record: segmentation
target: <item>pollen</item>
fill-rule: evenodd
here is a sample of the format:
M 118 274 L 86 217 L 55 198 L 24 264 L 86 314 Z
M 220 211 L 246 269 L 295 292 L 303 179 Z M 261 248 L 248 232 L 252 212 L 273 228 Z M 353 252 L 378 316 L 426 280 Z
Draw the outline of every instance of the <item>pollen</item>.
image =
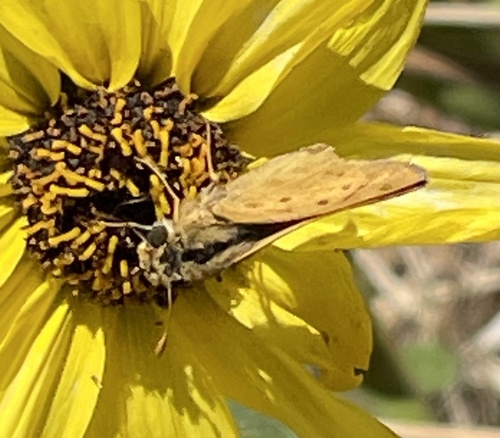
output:
M 28 250 L 51 275 L 65 279 L 71 286 L 72 292 L 104 304 L 122 304 L 131 299 L 147 302 L 152 300 L 161 305 L 166 303 L 166 290 L 161 286 L 154 286 L 147 280 L 139 263 L 138 247 L 156 220 L 172 217 L 173 198 L 195 197 L 215 176 L 223 182 L 231 179 L 240 172 L 246 163 L 235 147 L 228 145 L 218 124 L 209 122 L 196 111 L 200 100 L 194 95 L 183 96 L 173 78 L 155 89 L 144 89 L 137 80 L 118 91 L 110 93 L 103 88 L 90 92 L 70 87 L 62 92 L 59 102 L 38 125 L 23 134 L 9 138 L 9 152 L 14 168 L 12 183 L 17 204 L 29 223 L 26 229 Z

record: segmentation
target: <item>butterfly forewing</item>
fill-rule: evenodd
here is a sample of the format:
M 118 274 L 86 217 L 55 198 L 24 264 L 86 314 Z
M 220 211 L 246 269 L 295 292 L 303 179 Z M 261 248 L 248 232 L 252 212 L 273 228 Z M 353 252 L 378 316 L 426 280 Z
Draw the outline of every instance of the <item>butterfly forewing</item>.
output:
M 203 189 L 197 198 L 182 200 L 176 221 L 167 220 L 168 226 L 163 224 L 165 235 L 161 237 L 162 245 L 150 241 L 151 235 L 142 245 L 147 251 L 137 251 L 147 278 L 155 285 L 159 283 L 168 288 L 175 282 L 191 283 L 217 273 L 245 258 L 284 235 L 289 233 L 319 216 L 397 196 L 424 185 L 426 181 L 425 172 L 417 166 L 395 161 L 368 161 L 344 160 L 336 156 L 331 147 L 320 143 L 273 159 L 224 185 L 212 185 Z
M 344 160 L 335 155 L 331 146 L 317 144 L 270 160 L 261 166 L 239 177 L 225 186 L 225 195 L 213 205 L 212 210 L 214 214 L 234 223 L 249 224 L 283 223 L 303 220 L 392 197 L 414 189 L 425 184 L 426 176 L 422 169 L 407 163 L 383 160 L 373 161 Z

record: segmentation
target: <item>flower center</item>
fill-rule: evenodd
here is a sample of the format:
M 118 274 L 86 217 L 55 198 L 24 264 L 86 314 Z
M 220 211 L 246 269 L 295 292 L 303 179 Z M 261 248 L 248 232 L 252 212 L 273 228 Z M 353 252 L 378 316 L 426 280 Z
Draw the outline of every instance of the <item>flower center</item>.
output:
M 17 200 L 28 221 L 27 248 L 53 276 L 64 278 L 79 293 L 104 303 L 122 303 L 127 296 L 166 305 L 166 290 L 163 286 L 151 287 L 138 263 L 137 247 L 145 238 L 143 233 L 156 221 L 170 217 L 173 197 L 184 198 L 196 197 L 201 188 L 209 184 L 214 171 L 222 183 L 234 178 L 244 168 L 245 160 L 236 148 L 228 145 L 219 126 L 204 119 L 196 110 L 196 96 L 183 96 L 172 78 L 153 91 L 144 91 L 136 81 L 113 94 L 102 88 L 92 93 L 80 90 L 64 93 L 49 118 L 28 132 L 8 139 L 15 170 L 12 183 Z M 167 180 L 174 193 L 169 192 L 161 180 Z

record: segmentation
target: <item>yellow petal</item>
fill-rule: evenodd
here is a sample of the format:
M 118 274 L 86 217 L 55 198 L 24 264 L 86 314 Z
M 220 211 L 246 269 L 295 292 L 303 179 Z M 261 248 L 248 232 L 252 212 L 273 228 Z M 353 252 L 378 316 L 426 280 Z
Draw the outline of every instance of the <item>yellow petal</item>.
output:
M 99 329 L 95 330 L 84 324 L 72 325 L 68 331 L 72 331 L 68 350 L 64 357 L 63 366 L 58 379 L 58 384 L 51 402 L 44 427 L 44 435 L 49 436 L 70 436 L 75 437 L 84 435 L 92 417 L 101 388 L 100 384 L 104 370 L 106 354 L 103 332 Z M 78 312 L 78 320 L 85 320 L 85 316 L 90 316 L 82 309 L 73 307 L 73 313 Z M 74 391 L 77 384 L 78 390 Z
M 176 322 L 180 311 L 176 301 L 172 319 L 169 326 L 169 336 L 165 351 L 159 356 L 155 355 L 154 349 L 164 330 L 158 323 L 165 323 L 166 311 L 147 306 L 130 303 L 126 306 L 101 308 L 87 304 L 80 304 L 75 310 L 76 324 L 87 324 L 92 330 L 102 330 L 106 349 L 106 365 L 102 374 L 96 373 L 96 383 L 101 387 L 98 401 L 87 434 L 93 436 L 234 436 L 235 428 L 225 402 L 204 368 L 197 360 L 195 351 L 191 349 L 183 334 L 183 327 Z M 93 376 L 80 376 L 79 378 L 89 378 Z
M 5 0 L 0 3 L 0 24 L 3 26 L 27 47 L 40 55 L 64 71 L 72 78 L 74 82 L 83 87 L 92 88 L 92 83 L 90 82 L 79 73 L 71 61 L 63 42 L 58 42 L 56 37 L 51 32 L 51 28 L 57 24 L 50 18 L 55 14 L 60 16 L 59 23 L 62 25 L 75 17 L 68 13 L 68 6 L 70 9 L 74 2 L 67 2 L 66 6 L 59 10 L 55 10 L 49 5 L 48 10 L 44 10 L 46 17 L 39 11 L 35 11 L 35 7 L 44 9 L 41 2 L 30 3 L 15 1 L 17 0 Z M 74 23 L 69 21 L 71 27 Z M 30 30 L 28 33 L 26 29 Z
M 154 85 L 159 84 L 172 75 L 172 63 L 173 61 L 167 38 L 169 26 L 172 18 L 175 5 L 173 1 L 166 2 L 161 0 L 149 0 L 140 3 L 141 11 L 141 26 L 142 34 L 141 43 L 142 45 L 140 62 L 136 74 L 143 84 Z
M 394 84 L 404 67 L 409 52 L 415 43 L 418 36 L 428 0 L 406 0 L 395 2 L 391 0 L 384 0 L 368 10 L 363 15 L 352 22 L 350 26 L 337 32 L 329 42 L 329 48 L 336 53 L 349 58 L 351 66 L 362 70 L 361 79 L 367 83 L 388 91 Z
M 68 339 L 66 327 L 68 323 L 68 307 L 61 305 L 56 308 L 48 320 L 42 313 L 42 309 L 37 307 L 43 304 L 44 315 L 48 306 L 52 306 L 53 296 L 50 283 L 44 283 L 37 289 L 24 306 L 20 314 L 20 321 L 13 321 L 14 325 L 23 327 L 27 337 L 16 336 L 17 344 L 13 345 L 2 346 L 0 353 L 3 358 L 9 358 L 11 369 L 16 371 L 14 377 L 9 373 L 1 376 L 3 389 L 0 401 L 0 419 L 2 426 L 2 431 L 7 436 L 37 436 L 44 425 L 47 405 L 47 401 L 51 399 L 54 388 L 58 382 L 61 361 L 61 357 L 66 349 Z M 36 316 L 43 315 L 43 325 Z M 31 322 L 35 326 L 30 328 Z
M 325 369 L 339 369 L 335 359 L 328 350 L 328 347 L 321 333 L 298 316 L 286 306 L 281 306 L 270 296 L 266 296 L 267 289 L 259 288 L 263 281 L 254 281 L 252 273 L 245 272 L 244 267 L 224 272 L 222 282 L 206 280 L 207 291 L 223 311 L 229 314 L 254 333 L 270 343 L 281 346 L 293 357 L 302 363 L 312 364 Z M 289 298 L 294 295 L 289 288 L 284 288 L 284 294 Z M 242 286 L 250 281 L 250 286 L 246 287 Z M 274 290 L 278 288 L 270 286 Z
M 335 147 L 336 152 L 343 157 L 350 158 L 384 158 L 402 154 L 426 155 L 438 157 L 460 158 L 466 160 L 482 160 L 499 161 L 500 153 L 500 141 L 454 134 L 416 127 L 400 127 L 377 123 L 359 123 L 342 129 L 335 127 L 327 130 L 322 134 L 324 142 L 328 143 Z
M 183 46 L 179 48 L 176 58 L 175 76 L 178 83 L 183 91 L 188 94 L 191 90 L 191 77 L 194 69 L 207 48 L 210 46 L 211 39 L 225 24 L 231 17 L 238 16 L 245 7 L 253 1 L 251 0 L 241 0 L 237 2 L 229 2 L 225 0 L 202 1 L 192 18 L 186 29 Z M 194 92 L 200 92 L 196 89 L 193 89 Z M 229 54 L 225 51 L 224 56 Z
M 227 55 L 227 46 L 235 43 L 235 36 L 228 36 L 223 40 L 210 45 L 208 49 L 216 52 L 210 57 L 206 52 L 205 57 L 214 64 L 200 67 L 198 75 L 194 77 L 195 83 L 194 90 L 203 96 L 213 94 L 225 97 L 219 103 L 206 112 L 206 117 L 217 122 L 226 122 L 239 119 L 250 114 L 264 104 L 262 117 L 268 114 L 269 107 L 275 112 L 269 122 L 277 115 L 284 116 L 280 112 L 284 98 L 289 111 L 292 98 L 298 93 L 296 100 L 303 102 L 302 93 L 306 96 L 305 102 L 321 102 L 325 96 L 326 83 L 334 76 L 338 82 L 332 82 L 330 88 L 345 91 L 341 83 L 359 81 L 359 73 L 347 65 L 349 60 L 336 56 L 326 45 L 326 41 L 352 14 L 361 12 L 365 4 L 350 2 L 352 9 L 343 7 L 337 9 L 339 4 L 324 2 L 323 5 L 330 9 L 327 21 L 310 31 L 310 35 L 304 35 L 304 40 L 291 38 L 283 48 L 263 64 L 257 63 L 249 74 L 240 78 L 233 84 L 231 89 L 210 91 L 209 84 L 220 78 L 211 78 L 224 72 L 220 64 L 231 59 Z M 282 20 L 293 19 L 293 10 L 278 7 L 269 16 L 268 20 Z M 322 99 L 316 99 L 317 95 L 309 96 L 316 89 L 315 84 L 321 84 Z M 264 21 L 263 30 L 259 29 L 254 36 L 269 32 Z M 265 37 L 262 42 L 258 39 L 248 44 L 264 44 L 268 41 Z M 367 109 L 357 110 L 355 120 Z M 231 23 L 238 31 L 244 24 Z M 226 55 L 222 61 L 215 53 L 222 53 Z M 253 20 L 245 17 L 245 23 L 249 23 Z M 275 30 L 286 33 L 286 29 Z M 271 103 L 264 103 L 267 99 L 271 99 Z M 274 50 L 272 42 L 269 50 Z M 252 11 L 248 11 L 250 16 L 253 17 Z M 315 116 L 321 111 L 314 111 Z M 233 28 L 232 34 L 237 33 Z M 237 62 L 233 61 L 232 66 Z
M 60 75 L 56 68 L 45 59 L 30 50 L 0 26 L 0 106 L 13 112 L 26 115 L 38 115 L 55 103 L 59 95 L 60 83 Z
M 18 214 L 19 213 L 18 208 L 11 199 L 6 200 L 2 200 L 0 204 L 0 231 L 3 231 L 4 228 L 9 226 L 13 221 Z
M 40 268 L 32 261 L 25 256 L 20 263 L 12 270 L 10 275 L 2 284 L 0 291 L 0 304 L 2 309 L 3 315 L 0 321 L 0 344 L 2 349 L 5 348 L 9 338 L 15 337 L 14 347 L 19 349 L 20 345 L 29 345 L 30 340 L 30 333 L 35 333 L 38 328 L 34 320 L 38 319 L 37 315 L 44 315 L 42 307 L 35 311 L 32 320 L 28 317 L 28 310 L 33 310 L 32 306 L 44 301 L 45 297 L 41 295 L 37 299 L 33 296 L 35 292 L 43 282 L 43 277 Z M 16 320 L 21 324 L 18 328 L 13 325 Z M 22 317 L 20 314 L 23 308 L 26 314 Z M 27 327 L 29 330 L 25 331 Z
M 10 183 L 10 181 L 13 175 L 13 171 L 10 171 L 6 172 L 0 173 L 0 197 L 4 197 L 12 195 L 13 191 L 13 189 Z
M 1 23 L 28 47 L 48 59 L 65 72 L 79 85 L 88 88 L 95 84 L 107 84 L 111 90 L 117 89 L 130 81 L 138 65 L 141 47 L 140 34 L 140 13 L 139 4 L 136 0 L 94 1 L 83 2 L 62 0 L 52 0 L 45 2 L 26 3 L 6 0 L 0 7 Z M 25 32 L 28 27 L 31 32 Z
M 0 106 L 0 136 L 7 136 L 17 134 L 27 130 L 31 125 L 29 117 L 22 115 L 18 114 L 11 110 L 4 108 Z
M 219 83 L 207 90 L 205 84 L 210 84 L 213 75 L 206 68 L 199 71 L 209 78 L 204 84 L 205 89 L 198 91 L 194 87 L 194 91 L 210 96 L 225 96 L 239 83 L 250 74 L 269 62 L 273 58 L 299 43 L 307 40 L 308 53 L 332 35 L 335 30 L 339 28 L 365 9 L 372 2 L 368 0 L 356 0 L 348 2 L 341 2 L 318 0 L 299 2 L 292 0 L 280 1 L 272 10 L 266 11 L 268 15 L 257 15 L 257 19 L 252 19 L 252 29 L 247 25 L 242 28 L 246 31 L 242 34 L 247 40 L 236 37 L 231 41 L 226 35 L 224 48 L 226 64 L 225 66 L 220 57 L 216 55 L 219 62 L 217 72 L 224 72 L 224 77 L 219 78 Z M 255 10 L 255 5 L 248 6 Z M 215 48 L 220 44 L 214 43 Z M 234 35 L 236 28 L 232 28 Z
M 254 273 L 260 281 L 259 288 L 265 291 L 279 304 L 288 308 L 318 330 L 326 343 L 336 366 L 330 365 L 322 376 L 324 382 L 333 390 L 341 391 L 353 388 L 361 383 L 362 377 L 359 372 L 368 369 L 370 356 L 372 349 L 372 332 L 371 323 L 362 296 L 353 282 L 351 267 L 341 252 L 289 253 L 274 248 L 263 252 L 259 259 L 263 263 L 257 275 L 258 263 Z M 291 288 L 295 302 L 291 307 L 286 300 L 285 290 Z M 263 269 L 267 264 L 273 271 Z M 295 342 L 291 338 L 287 342 Z
M 259 72 L 256 77 L 244 84 L 250 88 L 243 87 L 234 91 L 238 95 L 228 97 L 229 109 L 240 115 L 246 115 L 236 111 L 238 106 L 247 105 L 246 109 L 254 110 L 257 104 L 261 104 L 255 112 L 239 120 L 226 124 L 224 130 L 231 142 L 236 144 L 244 150 L 255 155 L 262 156 L 276 155 L 296 149 L 300 146 L 320 142 L 321 138 L 319 131 L 325 126 L 337 126 L 351 123 L 356 120 L 383 95 L 382 91 L 368 85 L 359 79 L 359 75 L 348 64 L 347 60 L 338 57 L 322 44 L 305 60 L 296 66 L 277 87 L 272 90 L 266 100 L 253 101 L 256 92 L 267 77 Z M 205 116 L 211 120 L 225 121 L 231 114 L 224 108 L 225 100 L 218 105 L 206 112 Z M 244 97 L 248 93 L 249 97 Z
M 279 419 L 293 429 L 299 436 L 312 437 L 350 436 L 391 437 L 396 436 L 366 413 L 344 401 L 337 399 L 328 391 L 318 384 L 305 368 L 292 359 L 284 352 L 257 336 L 251 336 L 251 331 L 237 322 L 229 315 L 225 314 L 218 309 L 216 304 L 202 297 L 203 292 L 194 289 L 185 294 L 185 298 L 175 310 L 178 322 L 186 337 L 185 348 L 191 349 L 206 367 L 215 384 L 223 391 L 225 395 L 250 407 Z M 189 305 L 190 311 L 185 310 Z
M 25 250 L 26 243 L 25 241 L 26 235 L 23 229 L 26 225 L 26 220 L 24 217 L 18 219 L 9 226 L 0 236 L 0 248 L 3 248 L 0 252 L 0 265 L 2 269 L 0 271 L 0 289 L 7 280 L 15 269 Z
M 200 7 L 206 0 L 191 0 L 187 2 L 183 0 L 173 0 L 170 2 L 170 6 L 166 6 L 165 12 L 161 17 L 165 24 L 166 34 L 166 38 L 172 51 L 174 70 L 176 72 L 176 64 L 178 60 L 180 51 L 181 51 L 192 23 Z M 157 3 L 150 0 L 149 0 L 149 3 Z M 153 11 L 157 8 L 153 6 Z
M 409 0 L 402 2 L 389 2 L 379 3 L 352 21 L 351 28 L 337 31 L 331 44 L 311 44 L 309 40 L 291 48 L 253 74 L 243 79 L 229 95 L 206 113 L 208 119 L 225 122 L 240 118 L 226 126 L 231 141 L 255 155 L 273 155 L 323 140 L 322 133 L 325 129 L 339 128 L 355 121 L 371 107 L 394 81 L 401 69 L 405 58 L 416 36 L 424 2 Z
M 237 270 L 229 270 L 223 273 L 223 282 L 209 284 L 209 291 L 218 304 L 227 312 L 267 342 L 281 347 L 299 362 L 318 366 L 323 369 L 330 388 L 337 391 L 351 389 L 361 383 L 362 377 L 357 371 L 367 369 L 371 348 L 371 324 L 361 296 L 353 283 L 349 265 L 342 254 L 333 252 L 311 253 L 289 253 L 271 248 L 260 252 L 258 256 L 240 265 Z

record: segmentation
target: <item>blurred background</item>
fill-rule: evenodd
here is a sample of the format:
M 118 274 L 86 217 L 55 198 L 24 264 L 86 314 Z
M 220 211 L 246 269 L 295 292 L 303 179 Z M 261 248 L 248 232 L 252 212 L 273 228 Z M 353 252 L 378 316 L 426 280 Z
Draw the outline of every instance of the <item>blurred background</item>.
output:
M 349 254 L 355 267 L 359 287 L 365 293 L 375 325 L 375 349 L 370 370 L 362 388 L 347 394 L 348 398 L 379 417 L 404 438 L 434 437 L 451 438 L 477 438 L 500 437 L 500 241 L 486 244 L 467 244 L 433 247 L 402 247 L 377 250 L 357 250 Z M 486 1 L 472 1 L 431 2 L 420 38 L 396 87 L 366 116 L 370 119 L 401 125 L 414 125 L 476 136 L 500 138 L 500 0 Z M 234 406 L 244 437 L 290 437 L 294 435 L 279 424 L 238 406 Z
M 500 384 L 500 241 L 486 244 L 467 244 L 433 247 L 402 247 L 379 250 L 360 250 L 352 253 L 361 290 L 366 294 L 376 327 L 376 347 L 364 387 L 352 395 L 353 399 L 375 414 L 393 422 L 394 429 L 405 437 L 500 437 Z M 500 1 L 489 2 L 431 2 L 420 38 L 395 89 L 384 98 L 367 117 L 402 125 L 414 125 L 478 136 L 500 138 Z M 429 426 L 410 427 L 415 421 L 448 424 L 451 428 L 438 428 Z

